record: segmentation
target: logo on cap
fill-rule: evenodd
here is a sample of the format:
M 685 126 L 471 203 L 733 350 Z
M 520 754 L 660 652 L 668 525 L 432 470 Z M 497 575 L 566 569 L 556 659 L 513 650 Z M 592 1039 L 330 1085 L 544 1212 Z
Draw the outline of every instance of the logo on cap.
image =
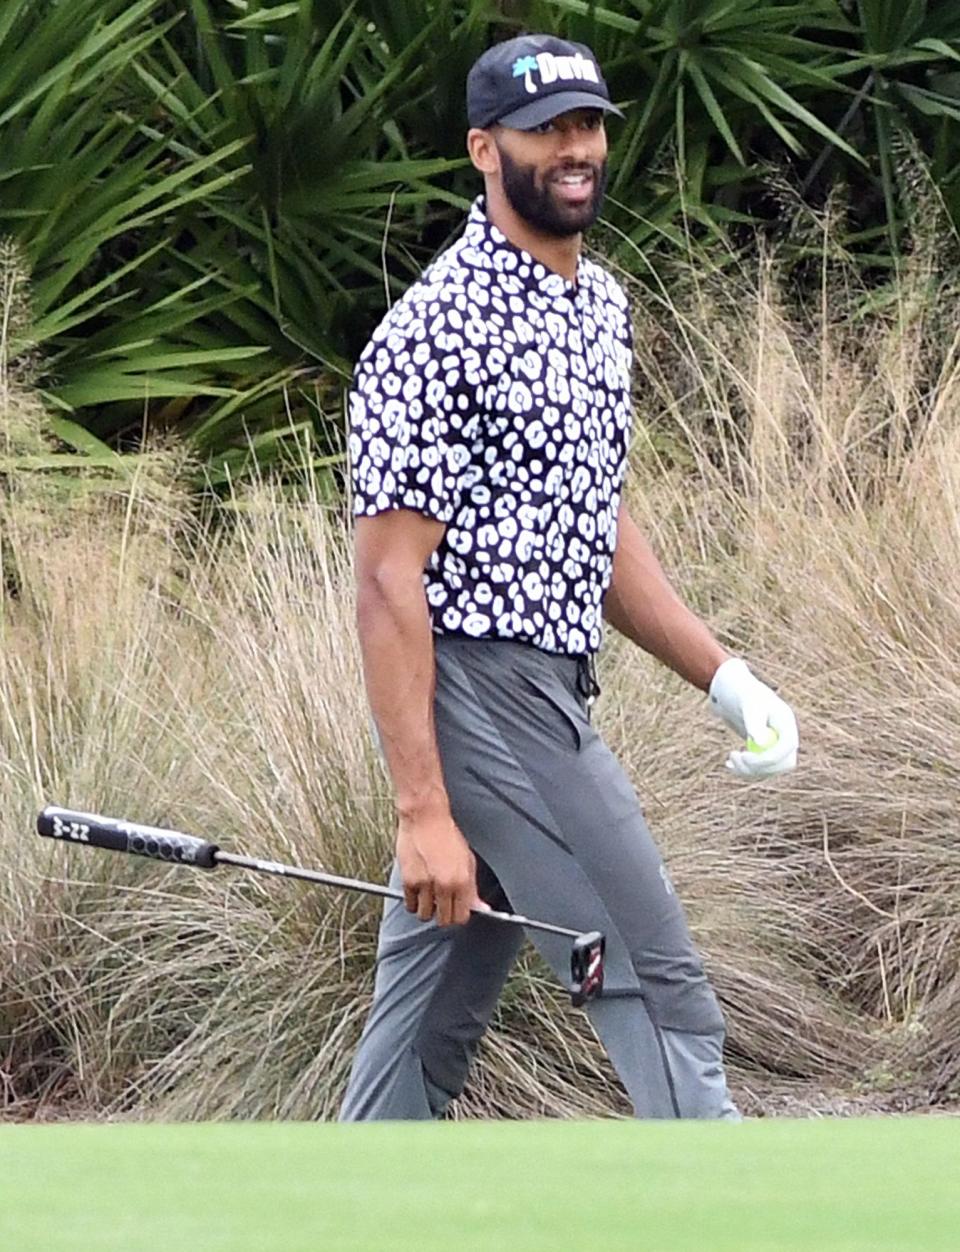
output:
M 599 85 L 600 81 L 598 69 L 594 63 L 579 52 L 572 56 L 558 56 L 548 52 L 542 52 L 535 56 L 522 56 L 513 64 L 513 78 L 523 77 L 526 91 L 532 95 L 536 95 L 540 87 L 549 85 L 557 81 L 586 81 Z M 540 83 L 536 83 L 533 77 L 535 73 L 539 73 Z

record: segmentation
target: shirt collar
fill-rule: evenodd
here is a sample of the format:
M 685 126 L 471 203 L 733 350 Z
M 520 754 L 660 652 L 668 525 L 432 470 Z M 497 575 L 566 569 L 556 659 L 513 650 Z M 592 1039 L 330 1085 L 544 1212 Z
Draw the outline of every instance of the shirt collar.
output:
M 517 278 L 525 288 L 539 292 L 554 299 L 566 296 L 571 298 L 589 285 L 584 258 L 579 257 L 576 283 L 572 283 L 509 241 L 506 237 L 486 216 L 484 196 L 480 196 L 473 202 L 464 236 L 463 259 L 477 268 Z

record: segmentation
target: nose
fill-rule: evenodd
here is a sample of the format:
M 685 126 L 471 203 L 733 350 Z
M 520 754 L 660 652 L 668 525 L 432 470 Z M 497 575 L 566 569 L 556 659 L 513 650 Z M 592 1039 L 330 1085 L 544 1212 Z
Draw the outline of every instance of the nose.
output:
M 606 136 L 603 130 L 591 130 L 578 124 L 567 124 L 557 129 L 558 138 L 555 153 L 556 159 L 561 162 L 576 165 L 601 163 L 606 157 Z
M 557 149 L 557 155 L 558 159 L 575 163 L 584 163 L 590 160 L 592 154 L 591 149 L 597 137 L 576 126 L 572 126 L 563 129 L 560 133 L 560 137 Z

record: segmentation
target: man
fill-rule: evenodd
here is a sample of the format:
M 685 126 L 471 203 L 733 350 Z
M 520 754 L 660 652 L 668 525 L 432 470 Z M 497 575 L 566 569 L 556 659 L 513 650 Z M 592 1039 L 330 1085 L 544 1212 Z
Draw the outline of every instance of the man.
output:
M 733 772 L 760 777 L 793 767 L 798 738 L 793 713 L 681 603 L 621 500 L 630 416 L 631 330 L 627 299 L 610 275 L 581 256 L 582 233 L 599 216 L 608 169 L 604 114 L 618 114 L 590 49 L 542 35 L 494 46 L 468 76 L 468 151 L 485 184 L 464 233 L 388 313 L 358 363 L 351 403 L 359 630 L 368 695 L 396 795 L 398 822 L 394 876 L 406 903 L 387 904 L 382 922 L 374 1000 L 340 1115 L 343 1120 L 437 1117 L 463 1088 L 470 1062 L 522 940 L 518 930 L 482 916 L 483 907 L 505 908 L 607 936 L 606 984 L 617 996 L 591 1003 L 590 1017 L 641 1117 L 737 1117 L 723 1076 L 723 1019 L 631 786 L 587 718 L 602 618 L 700 688 L 752 749 L 730 754 Z M 570 943 L 540 934 L 532 937 L 559 977 L 566 976 Z

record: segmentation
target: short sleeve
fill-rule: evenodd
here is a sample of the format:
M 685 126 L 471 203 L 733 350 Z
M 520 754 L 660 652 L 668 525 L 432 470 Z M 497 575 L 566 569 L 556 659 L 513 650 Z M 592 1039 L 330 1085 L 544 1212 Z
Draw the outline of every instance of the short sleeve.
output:
M 471 463 L 473 441 L 479 422 L 475 399 L 465 379 L 464 343 L 460 335 L 453 333 L 446 315 L 436 303 L 410 301 L 408 305 L 396 306 L 375 333 L 358 362 L 349 396 L 349 446 L 355 515 L 368 516 L 404 507 L 448 523 L 459 509 L 465 475 Z

